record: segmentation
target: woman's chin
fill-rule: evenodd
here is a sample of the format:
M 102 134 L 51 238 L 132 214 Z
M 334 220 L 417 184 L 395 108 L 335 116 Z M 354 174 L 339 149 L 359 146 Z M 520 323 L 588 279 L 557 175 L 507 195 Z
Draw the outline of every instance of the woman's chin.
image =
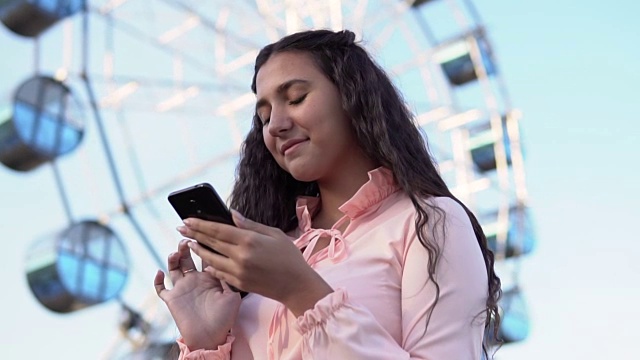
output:
M 314 178 L 316 177 L 309 175 L 311 174 L 303 173 L 290 173 L 294 179 L 295 179 L 302 182 L 312 182 L 318 179 Z
M 314 169 L 295 167 L 297 166 L 293 166 L 285 170 L 289 172 L 293 178 L 299 181 L 304 182 L 311 182 L 317 180 L 317 175 Z

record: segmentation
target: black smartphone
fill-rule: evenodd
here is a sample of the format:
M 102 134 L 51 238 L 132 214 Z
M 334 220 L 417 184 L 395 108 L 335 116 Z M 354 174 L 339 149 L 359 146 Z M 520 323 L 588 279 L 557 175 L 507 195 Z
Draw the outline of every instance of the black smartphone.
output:
M 192 217 L 208 220 L 235 226 L 232 218 L 231 213 L 219 195 L 211 185 L 207 183 L 202 183 L 183 189 L 175 191 L 168 195 L 168 199 L 171 204 L 182 220 Z
M 168 200 L 181 219 L 184 219 L 192 217 L 226 224 L 235 226 L 231 213 L 226 205 L 214 188 L 208 183 L 201 183 L 173 192 L 168 195 Z M 200 243 L 200 245 L 215 253 L 221 254 L 205 244 Z M 235 292 L 240 292 L 243 298 L 247 293 L 239 290 L 232 286 L 230 286 Z

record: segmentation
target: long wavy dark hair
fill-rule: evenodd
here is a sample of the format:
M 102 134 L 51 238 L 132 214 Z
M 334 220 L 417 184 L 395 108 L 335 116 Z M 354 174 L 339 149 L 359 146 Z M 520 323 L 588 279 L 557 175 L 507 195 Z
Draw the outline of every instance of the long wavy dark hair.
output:
M 415 224 L 419 240 L 428 253 L 429 259 L 426 270 L 437 291 L 436 303 L 430 310 L 430 315 L 437 304 L 440 289 L 434 277 L 441 252 L 440 246 L 427 237 L 428 207 L 444 216 L 444 212 L 425 201 L 432 197 L 448 197 L 459 203 L 468 215 L 484 258 L 488 279 L 488 293 L 484 315 L 485 329 L 489 329 L 490 322 L 494 320 L 492 337 L 496 340 L 499 321 L 498 302 L 501 292 L 500 280 L 494 272 L 494 255 L 488 247 L 486 238 L 477 219 L 468 208 L 451 193 L 435 166 L 423 137 L 401 96 L 387 75 L 355 40 L 355 33 L 348 31 L 332 32 L 325 29 L 295 33 L 263 48 L 256 57 L 255 70 L 251 88 L 256 94 L 256 76 L 259 70 L 273 54 L 289 51 L 303 52 L 311 55 L 319 69 L 335 84 L 342 98 L 342 105 L 349 117 L 358 143 L 366 155 L 376 163 L 391 170 L 397 183 L 412 201 L 417 213 Z M 316 184 L 296 180 L 279 166 L 264 144 L 261 122 L 256 113 L 253 118 L 252 127 L 243 144 L 230 205 L 251 219 L 287 232 L 295 228 L 297 224 L 295 209 L 296 198 L 301 195 L 316 195 L 318 190 Z M 487 343 L 482 348 L 487 357 Z

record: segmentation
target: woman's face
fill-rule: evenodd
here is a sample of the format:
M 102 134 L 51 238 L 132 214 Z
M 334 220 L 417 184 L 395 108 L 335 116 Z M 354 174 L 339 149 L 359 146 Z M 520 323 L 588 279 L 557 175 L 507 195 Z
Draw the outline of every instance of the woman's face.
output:
M 341 104 L 341 99 L 338 89 L 319 69 L 309 54 L 301 52 L 283 52 L 274 54 L 260 69 L 256 78 L 256 89 L 257 97 L 256 112 L 263 124 L 263 134 L 265 145 L 280 166 L 299 181 L 318 181 L 329 180 L 332 176 L 345 175 L 344 170 L 348 170 L 351 163 L 361 154 L 351 128 L 349 119 Z

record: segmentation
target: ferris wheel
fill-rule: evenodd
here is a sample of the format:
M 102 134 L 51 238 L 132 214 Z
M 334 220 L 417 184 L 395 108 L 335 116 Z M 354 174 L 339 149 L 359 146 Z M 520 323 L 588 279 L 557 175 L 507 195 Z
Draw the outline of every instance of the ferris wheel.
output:
M 172 322 L 164 306 L 148 288 L 149 276 L 126 279 L 128 273 L 150 274 L 149 269 L 164 268 L 164 255 L 174 250 L 178 236 L 172 228 L 178 219 L 165 199 L 170 191 L 204 181 L 212 183 L 224 196 L 230 193 L 240 144 L 251 125 L 255 98 L 249 87 L 256 55 L 261 47 L 293 32 L 309 28 L 350 29 L 391 76 L 403 94 L 425 134 L 440 171 L 454 193 L 478 215 L 497 260 L 498 275 L 502 278 L 504 294 L 501 304 L 504 319 L 500 334 L 508 342 L 524 340 L 528 332 L 527 312 L 518 275 L 522 257 L 532 251 L 535 239 L 529 213 L 520 125 L 521 113 L 512 105 L 489 36 L 471 0 L 279 0 L 209 1 L 185 0 L 59 0 L 46 5 L 37 1 L 0 1 L 0 19 L 12 32 L 34 39 L 36 64 L 33 76 L 17 87 L 10 111 L 0 112 L 0 163 L 23 173 L 50 163 L 70 224 L 45 246 L 35 245 L 39 254 L 52 251 L 67 256 L 63 267 L 59 255 L 49 265 L 58 270 L 57 286 L 69 297 L 67 302 L 48 304 L 55 297 L 39 256 L 27 270 L 33 279 L 34 294 L 53 311 L 67 312 L 114 299 L 122 303 L 122 327 L 106 345 L 105 358 L 161 358 L 172 340 Z M 100 280 L 94 294 L 81 292 L 77 273 L 93 258 L 100 258 Z M 67 269 L 73 268 L 74 281 L 64 280 Z M 91 249 L 115 249 L 94 254 Z

